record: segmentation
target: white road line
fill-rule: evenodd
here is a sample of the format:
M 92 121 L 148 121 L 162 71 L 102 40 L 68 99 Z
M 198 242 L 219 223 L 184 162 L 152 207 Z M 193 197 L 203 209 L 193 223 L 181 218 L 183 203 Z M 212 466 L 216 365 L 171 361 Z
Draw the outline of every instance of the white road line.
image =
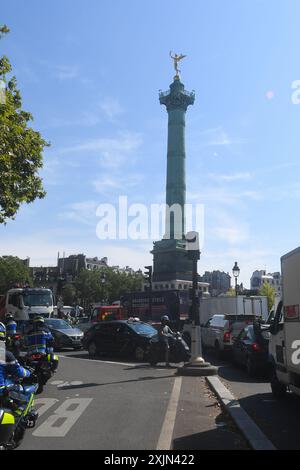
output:
M 176 377 L 175 379 L 173 388 L 168 406 L 158 442 L 157 445 L 156 450 L 170 450 L 171 446 L 174 427 L 179 399 L 182 382 L 182 377 Z
M 119 365 L 134 366 L 132 367 L 140 365 L 142 363 L 127 363 L 121 362 L 109 361 L 90 359 L 76 358 L 76 360 L 87 361 L 100 363 L 105 364 L 114 364 Z M 59 357 L 71 359 L 74 359 L 73 356 L 69 356 L 59 355 Z

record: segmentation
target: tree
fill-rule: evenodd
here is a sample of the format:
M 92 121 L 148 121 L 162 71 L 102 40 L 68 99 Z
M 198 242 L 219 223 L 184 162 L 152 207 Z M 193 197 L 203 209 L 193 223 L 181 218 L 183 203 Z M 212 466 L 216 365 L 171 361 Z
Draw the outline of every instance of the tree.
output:
M 86 269 L 82 269 L 76 279 L 74 284 L 76 289 L 77 294 L 80 299 L 82 305 L 86 308 L 92 303 L 96 302 L 100 302 L 107 297 L 107 287 L 103 282 L 102 284 L 101 272 L 97 270 L 91 271 Z
M 0 223 L 6 223 L 7 219 L 14 218 L 22 203 L 30 203 L 38 198 L 42 198 L 46 195 L 42 185 L 42 179 L 38 176 L 38 171 L 43 165 L 42 154 L 44 147 L 49 145 L 41 136 L 39 132 L 35 131 L 29 124 L 34 118 L 29 112 L 22 110 L 22 101 L 15 77 L 7 78 L 12 69 L 9 60 L 6 56 L 1 56 L 0 61 L 0 171 L 1 176 L 0 183 Z M 0 28 L 0 40 L 9 30 L 6 25 Z
M 108 267 L 107 268 L 93 271 L 82 269 L 76 279 L 74 284 L 76 289 L 77 295 L 80 299 L 82 304 L 86 307 L 95 302 L 106 302 L 110 303 L 116 300 L 119 300 L 122 293 L 139 290 L 141 288 L 143 281 L 143 276 L 136 273 L 132 274 L 116 271 Z
M 236 292 L 235 288 L 229 287 L 231 288 L 227 291 L 226 295 L 230 297 L 236 296 Z
M 22 262 L 19 258 L 11 256 L 4 256 L 0 258 L 0 294 L 4 294 L 17 283 L 25 284 L 26 283 L 32 284 L 28 267 Z
M 268 306 L 269 312 L 274 304 L 275 298 L 275 290 L 270 284 L 266 283 L 264 283 L 260 289 L 259 291 L 259 295 L 264 296 L 266 296 L 268 299 Z
M 62 290 L 62 295 L 63 301 L 65 305 L 73 305 L 74 302 L 76 297 L 76 289 L 73 284 L 69 283 L 65 284 Z

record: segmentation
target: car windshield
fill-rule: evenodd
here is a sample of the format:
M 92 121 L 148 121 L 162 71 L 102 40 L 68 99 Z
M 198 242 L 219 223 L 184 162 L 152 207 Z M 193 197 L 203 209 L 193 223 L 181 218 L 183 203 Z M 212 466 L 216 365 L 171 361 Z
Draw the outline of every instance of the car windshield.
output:
M 150 325 L 143 323 L 130 323 L 129 325 L 137 334 L 142 335 L 153 335 L 157 334 L 157 330 Z
M 68 329 L 72 328 L 70 325 L 70 324 L 63 320 L 57 319 L 52 319 L 54 320 L 48 319 L 44 321 L 47 325 L 48 326 L 55 329 Z
M 52 304 L 52 295 L 50 292 L 42 293 L 34 293 L 30 292 L 32 293 L 23 293 L 22 298 L 23 296 L 23 301 L 25 306 L 51 306 Z

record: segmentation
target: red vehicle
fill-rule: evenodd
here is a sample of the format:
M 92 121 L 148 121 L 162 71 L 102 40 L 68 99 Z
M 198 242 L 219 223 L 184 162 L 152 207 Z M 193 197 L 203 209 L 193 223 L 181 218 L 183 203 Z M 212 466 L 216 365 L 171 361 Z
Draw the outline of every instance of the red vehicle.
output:
M 127 313 L 123 306 L 117 305 L 110 305 L 108 306 L 100 306 L 94 307 L 91 318 L 92 323 L 95 323 L 103 321 L 122 320 L 127 319 Z

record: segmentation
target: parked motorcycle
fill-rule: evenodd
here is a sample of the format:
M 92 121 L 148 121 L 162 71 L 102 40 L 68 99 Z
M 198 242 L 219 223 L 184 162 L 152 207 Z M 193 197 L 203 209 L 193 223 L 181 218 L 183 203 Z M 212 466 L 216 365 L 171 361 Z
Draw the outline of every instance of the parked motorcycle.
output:
M 39 353 L 36 352 L 26 356 L 22 361 L 23 367 L 29 367 L 33 368 L 34 372 L 38 379 L 38 383 L 37 394 L 42 393 L 44 386 L 47 382 L 54 374 L 58 366 L 58 356 L 51 353 L 47 354 Z
M 18 447 L 22 441 L 27 428 L 32 428 L 35 426 L 38 414 L 34 409 L 34 397 L 38 387 L 38 383 L 33 383 L 37 378 L 33 376 L 26 379 L 22 379 L 18 382 L 9 384 L 0 398 L 0 450 L 12 450 Z
M 175 333 L 174 337 L 169 337 L 169 344 L 170 348 L 169 355 L 169 361 L 173 363 L 186 362 L 190 360 L 191 355 L 190 350 L 186 343 L 182 337 L 183 336 L 179 333 Z M 148 354 L 148 358 L 150 365 L 155 366 L 157 363 L 165 361 L 165 344 L 158 335 L 151 338 Z

